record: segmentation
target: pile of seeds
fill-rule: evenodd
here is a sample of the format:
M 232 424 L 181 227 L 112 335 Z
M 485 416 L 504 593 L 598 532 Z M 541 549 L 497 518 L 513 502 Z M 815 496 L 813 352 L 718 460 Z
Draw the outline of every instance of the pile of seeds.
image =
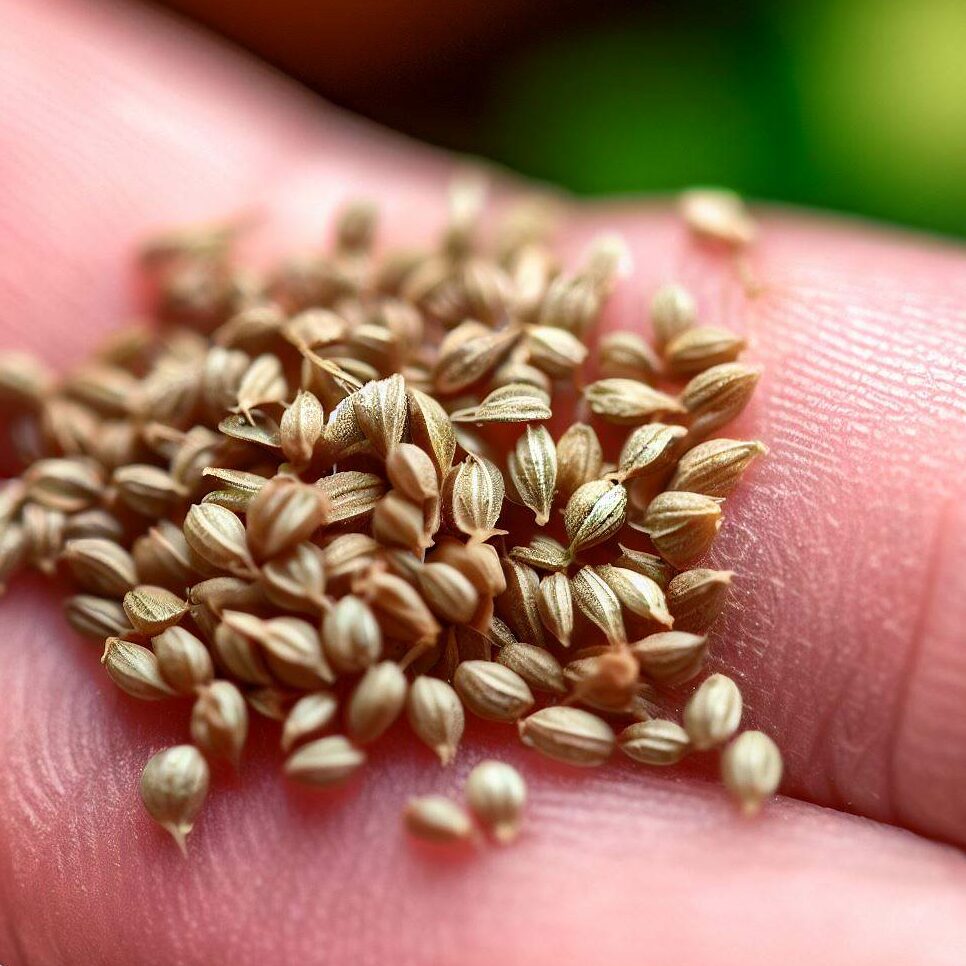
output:
M 635 762 L 661 766 L 719 747 L 724 783 L 752 811 L 779 785 L 782 758 L 761 732 L 738 733 L 743 703 L 734 681 L 717 673 L 682 691 L 703 673 L 710 629 L 728 594 L 732 573 L 691 566 L 708 551 L 722 523 L 723 504 L 763 444 L 712 436 L 745 407 L 761 373 L 737 359 L 745 343 L 728 330 L 697 324 L 695 300 L 677 284 L 657 291 L 651 309 L 656 349 L 634 331 L 590 339 L 626 254 L 618 239 L 600 239 L 574 274 L 563 271 L 547 242 L 547 220 L 538 204 L 515 210 L 483 245 L 481 186 L 467 179 L 453 187 L 449 220 L 437 249 L 374 255 L 375 211 L 357 204 L 338 217 L 331 251 L 286 262 L 265 275 L 237 268 L 231 228 L 174 233 L 145 247 L 141 263 L 156 306 L 153 324 L 120 331 L 79 367 L 58 379 L 35 359 L 8 353 L 0 362 L 0 393 L 24 472 L 0 492 L 0 583 L 24 566 L 70 575 L 80 591 L 65 601 L 66 617 L 77 633 L 106 642 L 101 663 L 119 688 L 139 699 L 190 698 L 190 742 L 156 754 L 145 766 L 140 791 L 148 811 L 183 846 L 210 784 L 208 759 L 240 760 L 252 711 L 279 721 L 287 776 L 320 787 L 343 781 L 365 764 L 367 747 L 405 715 L 414 735 L 447 764 L 458 754 L 466 713 L 511 725 L 525 746 L 571 766 L 601 765 L 618 747 Z M 515 771 L 491 762 L 466 789 L 472 809 L 505 841 L 515 833 L 526 789 Z M 747 243 L 755 226 L 732 195 L 688 194 L 683 211 L 693 231 L 734 247 Z M 463 838 L 471 824 L 459 807 L 424 797 L 405 809 L 407 826 L 432 838 Z

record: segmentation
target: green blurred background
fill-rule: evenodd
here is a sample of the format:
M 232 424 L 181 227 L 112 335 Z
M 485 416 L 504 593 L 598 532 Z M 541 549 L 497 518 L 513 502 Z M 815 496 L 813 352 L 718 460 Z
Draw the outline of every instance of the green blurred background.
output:
M 270 0 L 249 0 L 250 28 L 238 27 L 238 3 L 218 22 L 219 0 L 170 0 L 352 110 L 431 142 L 488 157 L 532 177 L 547 179 L 582 194 L 670 191 L 695 183 L 725 184 L 753 197 L 834 209 L 966 237 L 966 0 L 777 0 L 770 2 L 593 3 L 492 0 L 482 4 L 458 0 L 360 1 L 354 6 L 320 0 L 289 0 L 290 31 L 274 43 Z M 395 17 L 386 39 L 377 28 Z

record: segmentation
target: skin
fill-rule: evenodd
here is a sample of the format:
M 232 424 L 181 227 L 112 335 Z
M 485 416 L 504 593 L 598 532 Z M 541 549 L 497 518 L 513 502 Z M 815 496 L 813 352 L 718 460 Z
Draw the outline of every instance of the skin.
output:
M 926 238 L 793 212 L 761 211 L 762 237 L 751 264 L 767 290 L 749 302 L 727 257 L 693 245 L 666 205 L 567 206 L 561 245 L 572 256 L 603 226 L 624 232 L 637 265 L 608 308 L 607 326 L 640 326 L 644 298 L 670 276 L 694 288 L 704 320 L 742 330 L 767 371 L 754 404 L 728 433 L 763 439 L 772 449 L 730 501 L 713 562 L 741 574 L 727 616 L 714 632 L 715 667 L 738 677 L 748 705 L 744 723 L 773 733 L 787 756 L 786 792 L 753 824 L 736 815 L 704 761 L 665 773 L 622 762 L 584 775 L 544 762 L 496 728 L 471 721 L 459 762 L 443 772 L 400 725 L 374 748 L 363 780 L 333 794 L 314 794 L 279 779 L 276 727 L 256 726 L 238 778 L 219 768 L 185 860 L 138 806 L 137 778 L 149 754 L 186 737 L 187 704 L 143 705 L 115 690 L 97 665 L 98 649 L 68 635 L 52 594 L 37 579 L 20 580 L 0 605 L 4 706 L 0 724 L 0 961 L 7 966 L 256 963 L 542 964 L 957 963 L 966 944 L 966 659 L 961 645 L 966 617 L 966 521 L 961 500 L 966 434 L 966 255 Z M 385 240 L 429 239 L 441 219 L 441 189 L 453 160 L 345 118 L 207 39 L 139 7 L 0 0 L 0 81 L 5 109 L 0 116 L 0 345 L 31 349 L 62 366 L 131 314 L 133 291 L 123 270 L 135 241 L 157 226 L 254 209 L 266 217 L 251 245 L 253 256 L 318 242 L 336 206 L 360 194 L 386 205 Z M 520 766 L 531 788 L 527 826 L 514 848 L 446 853 L 407 842 L 398 816 L 410 794 L 455 792 L 474 763 L 493 755 Z

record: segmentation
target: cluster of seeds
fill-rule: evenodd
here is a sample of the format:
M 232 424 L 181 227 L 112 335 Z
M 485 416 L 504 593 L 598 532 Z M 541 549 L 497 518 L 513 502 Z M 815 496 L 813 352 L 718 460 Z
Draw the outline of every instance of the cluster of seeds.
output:
M 375 211 L 357 204 L 339 216 L 332 249 L 258 274 L 236 267 L 230 228 L 174 233 L 147 246 L 141 262 L 156 305 L 153 325 L 122 330 L 79 367 L 59 379 L 34 359 L 8 353 L 0 362 L 0 396 L 12 417 L 10 438 L 26 469 L 0 492 L 0 583 L 24 566 L 70 575 L 80 591 L 65 601 L 67 620 L 82 635 L 106 641 L 101 664 L 119 688 L 138 699 L 190 698 L 190 743 L 162 750 L 146 764 L 140 787 L 146 808 L 182 846 L 208 791 L 210 758 L 240 761 L 252 711 L 279 721 L 287 776 L 320 787 L 343 781 L 365 764 L 366 749 L 402 716 L 445 766 L 456 756 L 464 729 L 464 712 L 514 726 L 525 746 L 572 766 L 600 765 L 618 748 L 638 763 L 668 765 L 691 753 L 722 747 L 723 782 L 751 811 L 779 785 L 782 759 L 772 741 L 757 731 L 739 735 L 742 701 L 734 681 L 714 673 L 684 700 L 678 688 L 703 674 L 711 627 L 729 590 L 731 572 L 691 567 L 710 547 L 722 523 L 722 506 L 763 444 L 711 436 L 745 408 L 761 373 L 738 359 L 745 343 L 727 330 L 698 324 L 693 297 L 677 284 L 660 289 L 651 306 L 656 348 L 632 331 L 606 335 L 590 359 L 591 335 L 627 253 L 613 237 L 595 242 L 576 273 L 564 272 L 549 246 L 543 209 L 531 204 L 507 217 L 490 245 L 481 244 L 482 191 L 463 181 L 452 192 L 451 216 L 436 250 L 374 255 Z M 521 780 L 492 763 L 467 786 L 471 807 L 503 840 L 513 835 L 525 791 Z M 695 232 L 733 246 L 746 243 L 754 226 L 732 197 L 705 192 L 686 197 L 685 217 Z M 417 799 L 405 812 L 409 828 L 460 838 L 471 826 L 438 800 Z M 670 709 L 685 701 L 680 725 Z

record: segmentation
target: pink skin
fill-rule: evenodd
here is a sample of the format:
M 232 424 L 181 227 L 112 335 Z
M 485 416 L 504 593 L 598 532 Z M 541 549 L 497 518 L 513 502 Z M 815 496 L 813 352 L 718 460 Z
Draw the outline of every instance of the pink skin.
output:
M 738 818 L 703 765 L 665 773 L 616 763 L 585 775 L 549 765 L 516 744 L 504 729 L 471 724 L 458 765 L 442 772 L 401 727 L 376 747 L 363 780 L 336 794 L 311 794 L 278 778 L 275 727 L 256 727 L 239 779 L 220 770 L 185 860 L 138 807 L 136 778 L 149 754 L 186 736 L 186 705 L 142 705 L 115 690 L 97 666 L 97 649 L 72 638 L 40 580 L 19 581 L 2 603 L 4 703 L 0 726 L 0 960 L 5 966 L 324 963 L 513 964 L 961 963 L 966 942 L 966 682 L 966 520 L 961 501 L 966 445 L 966 257 L 923 238 L 786 212 L 765 213 L 753 264 L 768 291 L 749 303 L 727 259 L 694 246 L 664 206 L 570 206 L 565 243 L 576 253 L 599 228 L 615 225 L 629 238 L 637 266 L 610 308 L 609 324 L 639 326 L 644 299 L 662 279 L 677 276 L 695 289 L 704 319 L 740 328 L 767 369 L 756 403 L 732 433 L 762 438 L 772 449 L 729 505 L 714 563 L 740 573 L 728 617 L 715 632 L 716 664 L 738 676 L 747 697 L 746 723 L 773 732 L 787 755 L 786 794 L 754 825 Z M 257 243 L 266 252 L 317 240 L 334 208 L 348 197 L 371 196 L 387 205 L 386 238 L 426 238 L 440 219 L 440 190 L 452 161 L 337 115 L 298 90 L 147 9 L 63 1 L 32 5 L 0 0 L 0 240 L 0 345 L 29 348 L 62 365 L 130 314 L 132 299 L 123 269 L 134 241 L 156 226 L 254 208 L 267 215 Z M 515 847 L 449 856 L 406 841 L 397 814 L 411 793 L 455 791 L 473 763 L 490 754 L 521 766 L 532 790 L 527 826 Z

